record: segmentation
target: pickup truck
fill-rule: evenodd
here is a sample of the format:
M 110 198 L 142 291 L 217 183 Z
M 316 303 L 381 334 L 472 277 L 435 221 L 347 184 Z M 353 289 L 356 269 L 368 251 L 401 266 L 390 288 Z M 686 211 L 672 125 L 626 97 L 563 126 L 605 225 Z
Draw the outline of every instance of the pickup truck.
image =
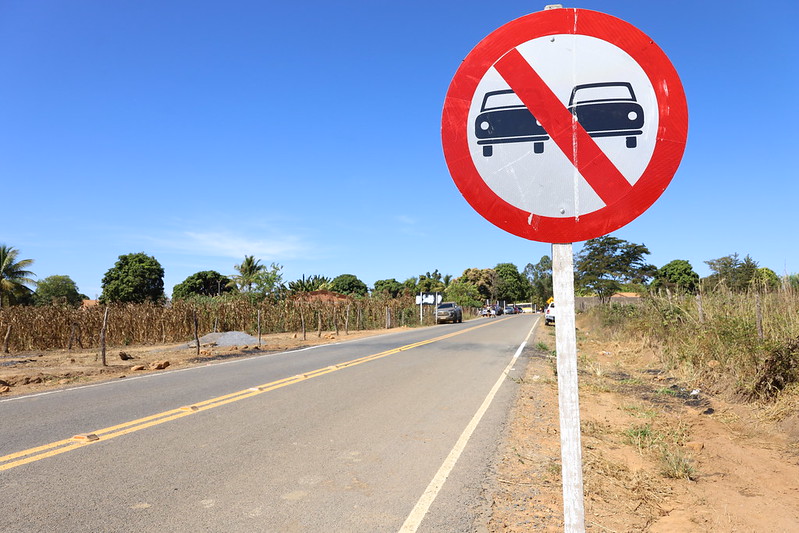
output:
M 545 310 L 545 325 L 555 325 L 555 305 L 553 301 L 552 303 L 548 304 Z
M 463 321 L 462 308 L 454 302 L 443 302 L 437 307 L 436 314 L 436 323 L 447 322 L 459 323 Z

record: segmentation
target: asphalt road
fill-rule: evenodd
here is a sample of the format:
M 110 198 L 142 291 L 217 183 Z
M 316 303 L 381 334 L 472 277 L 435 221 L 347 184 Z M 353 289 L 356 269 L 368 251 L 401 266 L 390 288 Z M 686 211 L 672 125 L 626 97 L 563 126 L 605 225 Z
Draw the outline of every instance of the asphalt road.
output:
M 514 359 L 539 316 L 520 315 L 424 328 L 298 351 L 256 357 L 50 393 L 0 401 L 0 529 L 7 531 L 53 531 L 366 532 L 403 531 L 476 531 L 484 511 L 483 488 L 517 387 L 513 378 L 522 374 L 525 358 Z

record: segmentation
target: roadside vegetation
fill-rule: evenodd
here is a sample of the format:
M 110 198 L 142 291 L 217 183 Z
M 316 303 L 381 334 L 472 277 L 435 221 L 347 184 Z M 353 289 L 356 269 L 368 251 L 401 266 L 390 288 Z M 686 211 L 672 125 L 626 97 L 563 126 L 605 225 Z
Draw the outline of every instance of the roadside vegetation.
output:
M 728 393 L 747 401 L 777 401 L 783 394 L 799 392 L 799 291 L 787 283 L 772 290 L 766 290 L 763 286 L 737 292 L 722 284 L 701 293 L 671 293 L 649 294 L 640 305 L 613 305 L 594 308 L 592 312 L 619 337 L 638 339 L 644 345 L 653 348 L 667 368 L 680 371 L 687 381 L 709 392 Z
M 325 330 L 386 328 L 432 322 L 431 308 L 420 319 L 415 297 L 421 293 L 440 293 L 445 301 L 454 301 L 463 308 L 467 317 L 483 306 L 526 302 L 539 309 L 552 300 L 552 261 L 547 255 L 521 269 L 511 263 L 498 263 L 494 268 L 467 268 L 457 277 L 434 270 L 401 281 L 394 278 L 376 280 L 371 288 L 351 272 L 332 277 L 316 274 L 289 281 L 283 279 L 283 266 L 248 255 L 227 274 L 208 269 L 191 275 L 174 287 L 171 296 L 164 291 L 164 268 L 155 258 L 143 252 L 121 255 L 103 277 L 98 301 L 88 300 L 68 275 L 55 275 L 39 280 L 31 269 L 34 259 L 22 259 L 18 249 L 0 243 L 0 337 L 4 351 L 96 346 L 107 317 L 106 341 L 112 345 L 182 342 L 198 333 L 236 329 L 253 333 L 318 332 Z M 729 388 L 750 399 L 770 399 L 797 381 L 795 354 L 799 344 L 795 295 L 799 290 L 799 274 L 780 277 L 751 258 L 735 254 L 705 261 L 712 274 L 702 279 L 685 260 L 676 259 L 659 268 L 647 263 L 648 247 L 609 236 L 588 240 L 575 257 L 575 289 L 584 306 L 600 305 L 604 322 L 656 344 L 667 364 L 687 370 L 709 386 Z M 635 307 L 620 307 L 614 303 L 620 293 L 641 303 Z
M 319 336 L 328 332 L 343 334 L 354 331 L 419 325 L 419 309 L 411 295 L 395 299 L 373 298 L 339 298 L 333 292 L 304 298 L 275 300 L 271 299 L 256 300 L 238 295 L 225 295 L 217 297 L 199 297 L 176 301 L 168 306 L 152 303 L 121 303 L 81 308 L 62 306 L 18 306 L 0 310 L 0 323 L 7 334 L 3 348 L 6 353 L 35 350 L 93 348 L 99 347 L 106 308 L 108 312 L 105 339 L 109 346 L 151 345 L 187 342 L 195 338 L 195 316 L 197 320 L 197 331 L 200 336 L 210 332 L 241 331 L 252 334 L 293 333 L 299 336 Z M 425 314 L 425 325 L 433 324 L 432 313 Z

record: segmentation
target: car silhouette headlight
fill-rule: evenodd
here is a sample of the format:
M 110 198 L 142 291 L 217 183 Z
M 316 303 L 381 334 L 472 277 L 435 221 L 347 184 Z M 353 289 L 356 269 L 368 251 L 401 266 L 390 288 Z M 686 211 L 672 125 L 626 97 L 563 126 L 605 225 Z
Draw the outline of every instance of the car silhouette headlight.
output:
M 488 121 L 484 121 L 480 123 L 480 128 L 484 131 L 488 131 L 490 127 L 490 125 Z
M 630 111 L 627 116 L 630 121 L 635 121 L 638 117 L 638 116 L 637 112 L 633 111 Z

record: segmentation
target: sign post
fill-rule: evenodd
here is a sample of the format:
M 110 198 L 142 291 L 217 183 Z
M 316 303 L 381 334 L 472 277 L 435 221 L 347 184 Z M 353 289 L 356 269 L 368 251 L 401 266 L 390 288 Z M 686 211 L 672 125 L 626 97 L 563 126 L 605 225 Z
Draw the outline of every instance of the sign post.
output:
M 554 297 L 557 302 L 556 337 L 565 531 L 585 531 L 583 495 L 574 303 L 573 252 L 572 243 L 603 236 L 629 223 L 651 206 L 662 195 L 679 166 L 687 141 L 688 115 L 685 95 L 677 73 L 663 51 L 643 32 L 620 19 L 594 11 L 558 8 L 533 13 L 505 24 L 480 41 L 462 62 L 449 86 L 442 115 L 442 145 L 449 172 L 464 198 L 482 216 L 501 229 L 527 239 L 552 244 Z
M 585 527 L 580 424 L 574 301 L 573 249 L 571 244 L 552 244 L 553 272 L 553 286 L 554 298 L 557 303 L 557 317 L 555 321 L 561 452 L 561 470 L 565 531 L 584 531 Z

